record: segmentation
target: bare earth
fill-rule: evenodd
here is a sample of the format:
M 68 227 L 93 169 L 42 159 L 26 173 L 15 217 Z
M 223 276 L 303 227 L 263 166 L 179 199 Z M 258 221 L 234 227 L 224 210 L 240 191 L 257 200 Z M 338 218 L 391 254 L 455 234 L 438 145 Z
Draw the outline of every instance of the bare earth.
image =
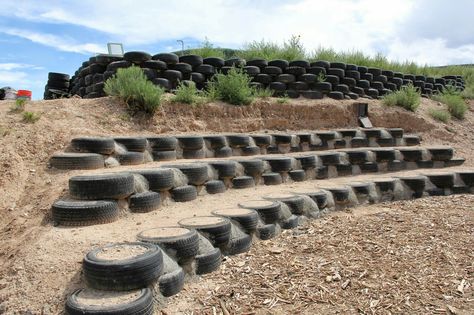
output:
M 0 152 L 0 239 L 0 314 L 58 314 L 62 312 L 66 295 L 83 285 L 80 272 L 82 258 L 88 250 L 113 242 L 134 241 L 137 233 L 146 229 L 174 224 L 180 219 L 197 214 L 204 215 L 222 207 L 235 207 L 239 201 L 257 199 L 266 194 L 287 192 L 296 189 L 314 188 L 318 181 L 229 191 L 221 195 L 203 195 L 193 202 L 167 205 L 160 210 L 145 214 L 123 214 L 119 221 L 110 224 L 79 228 L 54 228 L 49 219 L 50 205 L 59 197 L 67 193 L 67 179 L 84 171 L 67 172 L 47 169 L 47 161 L 54 152 L 64 150 L 72 137 L 87 135 L 115 136 L 189 133 L 291 131 L 354 127 L 358 125 L 352 112 L 352 101 L 323 100 L 319 101 L 297 100 L 284 105 L 269 99 L 244 108 L 220 104 L 208 104 L 195 107 L 184 105 L 166 104 L 151 120 L 143 117 L 130 118 L 123 107 L 110 98 L 97 100 L 66 100 L 31 102 L 26 109 L 42 114 L 40 120 L 34 124 L 22 123 L 21 115 L 9 112 L 10 102 L 0 102 L 0 137 L 2 141 Z M 473 233 L 473 196 L 457 196 L 357 208 L 353 214 L 333 216 L 309 223 L 304 234 L 294 236 L 291 231 L 272 241 L 257 243 L 249 253 L 227 259 L 221 271 L 186 285 L 184 291 L 169 301 L 167 314 L 190 313 L 194 308 L 195 314 L 216 312 L 269 314 L 288 313 L 405 313 L 420 314 L 433 313 L 439 308 L 446 312 L 473 313 L 473 267 L 472 263 Z M 473 166 L 474 117 L 472 106 L 465 120 L 441 124 L 427 116 L 428 109 L 441 105 L 424 99 L 418 114 L 414 114 L 398 108 L 384 108 L 376 101 L 369 101 L 371 119 L 376 127 L 402 127 L 408 132 L 417 132 L 423 136 L 423 144 L 447 144 L 455 147 L 459 156 L 465 157 L 467 166 Z M 459 285 L 464 293 L 456 293 Z

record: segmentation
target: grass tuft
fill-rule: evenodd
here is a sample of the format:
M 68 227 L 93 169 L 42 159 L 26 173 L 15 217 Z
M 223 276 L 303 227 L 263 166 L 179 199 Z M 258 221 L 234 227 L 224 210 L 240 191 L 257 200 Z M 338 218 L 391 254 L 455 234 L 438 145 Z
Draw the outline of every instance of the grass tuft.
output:
M 271 97 L 273 94 L 272 90 L 271 90 L 268 88 L 263 88 L 265 89 L 259 88 L 254 88 L 253 95 L 257 98 L 261 98 L 265 99 Z
M 23 120 L 24 122 L 29 123 L 34 123 L 40 119 L 41 115 L 33 112 L 26 111 L 22 113 Z
M 433 100 L 434 99 L 446 105 L 450 114 L 455 117 L 459 119 L 463 119 L 468 108 L 466 103 L 460 93 L 456 92 L 454 93 L 448 89 L 444 89 L 440 94 L 433 96 Z
M 410 84 L 410 85 L 402 87 L 401 90 L 395 91 L 391 93 L 384 96 L 382 102 L 387 106 L 397 106 L 402 107 L 413 112 L 415 112 L 419 105 L 421 100 L 421 96 L 414 86 Z
M 430 115 L 436 120 L 446 123 L 450 120 L 451 116 L 450 113 L 445 110 L 443 110 L 431 109 L 429 112 Z
M 194 82 L 185 84 L 181 82 L 178 86 L 176 90 L 174 95 L 171 100 L 172 102 L 190 104 L 194 104 L 198 101 L 199 97 L 199 91 L 198 91 Z
M 118 69 L 117 74 L 106 81 L 105 84 L 104 90 L 107 95 L 118 97 L 124 101 L 132 112 L 138 112 L 142 111 L 151 114 L 153 114 L 161 104 L 161 98 L 164 92 L 162 88 L 156 86 L 147 79 L 141 68 L 134 66 L 127 68 L 122 68 Z
M 10 110 L 12 111 L 10 112 L 23 112 L 25 108 L 27 101 L 26 99 L 20 98 L 21 99 L 16 99 L 15 104 L 11 106 Z

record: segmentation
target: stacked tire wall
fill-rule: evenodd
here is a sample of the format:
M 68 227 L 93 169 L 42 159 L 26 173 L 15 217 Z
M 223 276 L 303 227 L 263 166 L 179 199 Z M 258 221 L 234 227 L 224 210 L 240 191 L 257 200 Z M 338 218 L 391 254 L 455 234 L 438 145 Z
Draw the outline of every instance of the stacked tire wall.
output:
M 180 82 L 186 83 L 193 82 L 198 89 L 205 89 L 209 81 L 218 73 L 227 74 L 232 67 L 240 68 L 252 78 L 251 86 L 258 88 L 267 88 L 273 91 L 274 96 L 287 96 L 293 98 L 301 96 L 312 99 L 318 99 L 327 96 L 337 99 L 355 99 L 359 97 L 378 98 L 409 84 L 413 85 L 425 96 L 429 96 L 442 90 L 449 84 L 459 90 L 464 90 L 464 79 L 460 76 L 447 76 L 439 78 L 408 74 L 375 68 L 360 66 L 338 62 L 295 60 L 291 61 L 255 59 L 247 61 L 240 58 L 223 59 L 215 57 L 204 58 L 196 55 L 190 55 L 178 56 L 172 53 L 160 53 L 153 56 L 145 52 L 126 52 L 123 57 L 113 57 L 106 55 L 95 56 L 84 62 L 72 78 L 69 91 L 71 95 L 78 95 L 84 98 L 94 98 L 104 96 L 104 82 L 111 77 L 121 68 L 127 68 L 133 65 L 141 67 L 149 80 L 167 91 L 173 91 Z

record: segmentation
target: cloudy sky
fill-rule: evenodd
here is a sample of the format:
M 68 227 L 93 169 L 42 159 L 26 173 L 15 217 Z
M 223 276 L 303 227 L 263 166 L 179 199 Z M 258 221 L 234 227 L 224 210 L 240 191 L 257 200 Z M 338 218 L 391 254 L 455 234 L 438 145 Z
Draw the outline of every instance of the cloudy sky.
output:
M 62 72 L 72 74 L 84 60 L 97 53 L 106 52 L 106 42 L 122 42 L 126 51 L 143 50 L 154 54 L 159 52 L 179 50 L 181 46 L 176 40 L 184 40 L 186 47 L 196 47 L 207 37 L 215 46 L 238 48 L 247 42 L 264 39 L 279 42 L 299 34 L 308 51 L 321 46 L 341 50 L 360 50 L 368 54 L 382 53 L 392 60 L 412 60 L 421 64 L 438 65 L 465 63 L 474 63 L 474 0 L 445 1 L 441 0 L 399 0 L 395 1 L 365 0 L 214 0 L 199 1 L 183 0 L 166 1 L 158 0 L 83 0 L 79 1 L 57 0 L 36 1 L 22 0 L 18 1 L 2 0 L 0 4 L 0 87 L 8 85 L 18 89 L 24 88 L 33 90 L 34 98 L 41 98 L 49 71 Z

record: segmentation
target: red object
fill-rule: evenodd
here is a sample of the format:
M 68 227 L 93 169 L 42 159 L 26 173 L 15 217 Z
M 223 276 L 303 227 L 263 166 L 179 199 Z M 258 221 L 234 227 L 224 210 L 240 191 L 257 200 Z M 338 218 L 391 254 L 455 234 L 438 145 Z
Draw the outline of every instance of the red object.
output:
M 31 99 L 32 95 L 32 92 L 29 90 L 18 90 L 17 93 L 17 97 L 21 97 Z

